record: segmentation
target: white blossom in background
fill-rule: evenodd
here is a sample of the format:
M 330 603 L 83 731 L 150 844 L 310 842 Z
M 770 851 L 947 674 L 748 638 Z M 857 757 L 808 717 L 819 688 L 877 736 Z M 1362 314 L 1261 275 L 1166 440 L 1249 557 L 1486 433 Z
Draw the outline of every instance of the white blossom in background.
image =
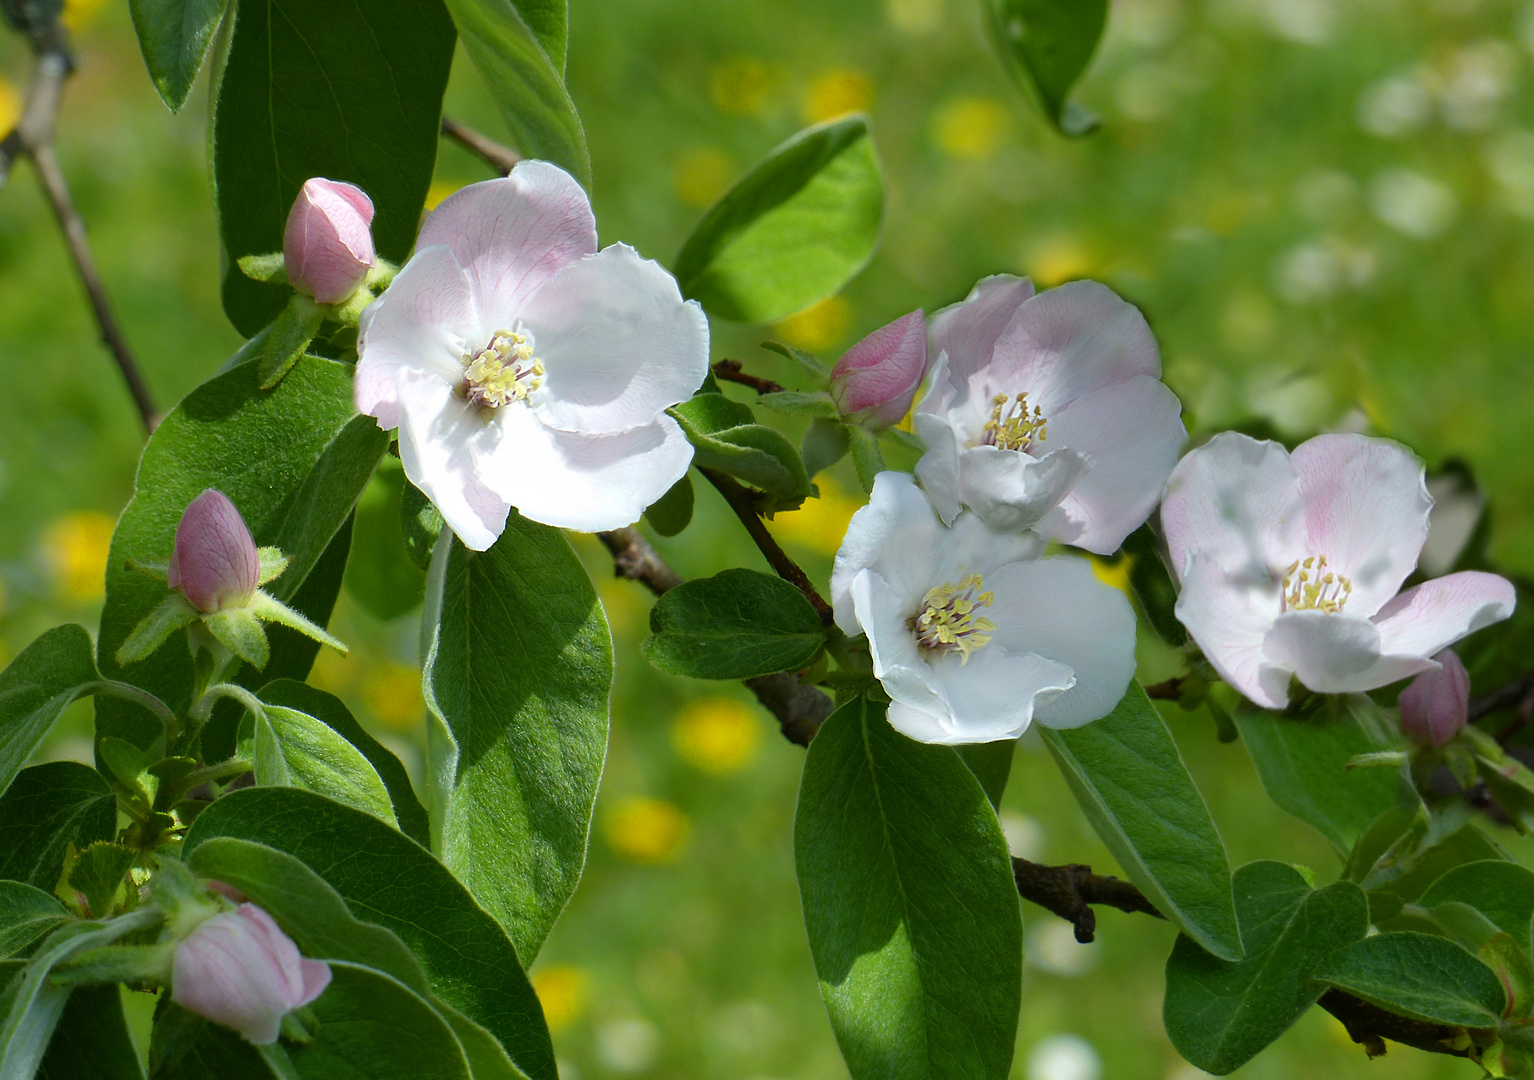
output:
M 595 223 L 586 194 L 569 174 L 545 162 L 523 161 L 507 177 L 467 186 L 444 201 L 424 223 L 415 253 L 382 297 L 366 309 L 360 322 L 355 396 L 358 409 L 397 431 L 403 468 L 468 547 L 483 551 L 501 534 L 510 507 L 534 521 L 585 532 L 628 525 L 687 472 L 693 450 L 665 409 L 691 396 L 707 372 L 708 326 L 699 304 L 683 300 L 670 273 L 621 244 L 597 251 Z
M 1372 208 L 1379 219 L 1403 234 L 1419 239 L 1430 239 L 1440 235 L 1452 224 L 1458 212 L 1458 202 L 1452 187 L 1412 169 L 1392 168 L 1381 172 L 1371 181 L 1370 192 Z
M 1172 567 L 1182 586 L 1175 613 L 1222 677 L 1252 701 L 1268 709 L 1286 706 L 1291 677 L 1317 693 L 1368 691 L 1439 666 L 1432 656 L 1472 632 L 1511 615 L 1515 601 L 1513 585 L 1496 574 L 1459 572 L 1400 591 L 1426 542 L 1431 504 L 1419 459 L 1394 442 L 1351 434 L 1321 435 L 1302 444 L 1291 455 L 1282 445 L 1227 432 L 1185 456 L 1169 481 L 1161 514 Z
M 929 320 L 938 360 L 930 389 L 916 407 L 913 425 L 928 448 L 915 473 L 945 522 L 953 522 L 962 504 L 996 530 L 1030 530 L 1101 554 L 1111 553 L 1152 512 L 1186 435 L 1176 397 L 1160 381 L 1159 349 L 1140 311 L 1097 282 L 1075 281 L 1037 295 L 1028 279 L 994 275 L 979 282 L 965 301 L 940 311 Z
M 963 512 L 948 528 L 907 473 L 883 472 L 876 478 L 870 502 L 853 516 L 832 573 L 832 596 L 837 625 L 849 635 L 867 633 L 875 674 L 890 697 L 889 720 L 896 729 L 918 741 L 942 744 L 982 743 L 1020 736 L 1034 720 L 1049 727 L 1077 727 L 1108 714 L 1121 698 L 1134 671 L 1135 618 L 1125 595 L 1099 581 L 1086 561 L 1074 557 L 1037 558 L 1044 542 L 1030 533 L 994 533 L 975 515 Z
M 1101 1059 L 1092 1044 L 1079 1036 L 1063 1034 L 1051 1036 L 1039 1043 L 1028 1056 L 1027 1080 L 1100 1080 L 1102 1073 Z

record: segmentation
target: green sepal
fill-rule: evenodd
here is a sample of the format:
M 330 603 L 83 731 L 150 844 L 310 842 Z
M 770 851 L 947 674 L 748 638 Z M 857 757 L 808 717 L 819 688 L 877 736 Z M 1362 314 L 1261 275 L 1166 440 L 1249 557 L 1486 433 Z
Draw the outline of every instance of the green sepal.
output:
M 893 443 L 899 448 L 920 454 L 926 452 L 926 446 L 916 434 L 898 427 L 888 427 L 880 430 L 879 435 Z
M 346 655 L 349 651 L 347 646 L 301 614 L 263 591 L 257 590 L 244 608 L 262 621 L 277 623 L 299 632 Z
M 273 323 L 258 370 L 258 381 L 261 389 L 268 390 L 277 385 L 295 364 L 318 332 L 326 316 L 326 307 L 305 294 L 294 292 L 286 305 Z
M 774 341 L 765 341 L 760 344 L 765 349 L 776 352 L 792 361 L 797 367 L 803 377 L 817 386 L 825 387 L 829 381 L 831 369 L 812 353 L 789 345 Z
M 279 284 L 288 284 L 284 255 L 281 251 L 262 255 L 247 255 L 238 259 L 237 264 L 241 272 L 248 278 L 257 281 Z
M 92 918 L 100 919 L 109 915 L 119 902 L 120 895 L 125 896 L 124 880 L 135 859 L 134 852 L 110 842 L 95 842 L 77 854 L 68 874 L 68 886 L 83 897 Z
M 154 653 L 172 634 L 186 626 L 198 617 L 199 612 L 178 592 L 171 592 L 151 613 L 141 620 L 115 653 L 115 659 L 118 665 L 124 666 L 144 660 Z
M 847 427 L 850 440 L 851 455 L 861 484 L 866 492 L 872 493 L 874 481 L 878 474 L 884 470 L 884 464 L 876 433 L 863 427 L 852 425 Z
M 202 624 L 218 643 L 235 656 L 260 670 L 265 667 L 271 653 L 266 635 L 252 603 L 246 606 L 230 608 L 202 616 Z
M 176 942 L 167 941 L 150 945 L 111 945 L 84 951 L 53 969 L 49 980 L 60 986 L 100 985 L 119 982 L 149 986 L 169 985 Z
M 159 790 L 159 777 L 150 772 L 151 761 L 149 755 L 139 748 L 126 740 L 108 736 L 99 740 L 96 747 L 98 756 L 118 782 L 146 812 L 152 809 Z
M 836 419 L 839 415 L 835 404 L 828 393 L 824 391 L 806 392 L 780 391 L 759 396 L 756 403 L 779 413 Z
M 847 455 L 851 445 L 851 436 L 848 425 L 837 420 L 818 417 L 811 421 L 802 442 L 801 453 L 806 472 L 812 478 Z
M 258 549 L 259 568 L 258 585 L 265 585 L 278 577 L 286 570 L 290 561 L 278 547 L 263 547 Z
M 168 564 L 163 562 L 143 561 L 130 557 L 124 561 L 125 568 L 152 578 L 162 583 L 168 583 Z

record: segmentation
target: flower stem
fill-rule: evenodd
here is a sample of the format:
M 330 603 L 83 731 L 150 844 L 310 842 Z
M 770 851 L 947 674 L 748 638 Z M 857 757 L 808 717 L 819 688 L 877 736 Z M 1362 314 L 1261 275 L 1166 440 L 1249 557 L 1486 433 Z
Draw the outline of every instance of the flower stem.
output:
M 246 710 L 259 717 L 265 717 L 264 704 L 248 689 L 228 682 L 211 685 L 188 714 L 188 740 L 195 738 L 207 722 L 218 700 L 224 698 L 232 699 L 240 703 Z
M 700 472 L 723 496 L 774 570 L 785 580 L 799 589 L 809 600 L 825 626 L 831 626 L 834 620 L 832 608 L 818 592 L 803 569 L 788 556 L 772 537 L 758 516 L 750 493 L 728 475 L 708 468 L 699 468 Z
M 114 697 L 138 704 L 159 718 L 165 727 L 167 748 L 174 743 L 179 728 L 178 720 L 170 708 L 156 696 L 130 684 L 113 680 L 102 680 L 85 686 L 82 692 L 94 696 Z

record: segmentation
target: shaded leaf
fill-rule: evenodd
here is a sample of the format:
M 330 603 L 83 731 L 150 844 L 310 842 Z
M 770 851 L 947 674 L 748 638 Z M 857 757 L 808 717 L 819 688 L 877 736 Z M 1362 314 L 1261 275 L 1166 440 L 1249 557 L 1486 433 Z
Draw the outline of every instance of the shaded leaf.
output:
M 644 519 L 659 536 L 668 537 L 677 535 L 685 529 L 692 519 L 694 508 L 694 491 L 690 475 L 685 475 L 658 500 L 645 510 Z
M 135 860 L 134 852 L 112 843 L 103 841 L 92 844 L 80 852 L 69 872 L 68 885 L 84 897 L 91 917 L 98 920 L 111 914 L 117 896 L 124 887 L 124 878 Z
M 1025 89 L 1035 95 L 1044 113 L 1062 133 L 1075 136 L 1087 133 L 1097 126 L 1097 118 L 1066 96 L 1088 66 L 1106 24 L 1109 0 L 983 0 L 993 41 L 1006 69 Z
M 8 787 L 52 729 L 62 712 L 98 680 L 90 634 L 81 626 L 69 624 L 49 630 L 27 647 L 0 674 L 0 793 Z M 150 714 L 143 713 L 157 728 L 161 723 Z
M 0 957 L 8 958 L 23 953 L 43 936 L 73 919 L 56 897 L 32 885 L 10 880 L 0 880 Z
M 1506 995 L 1495 973 L 1466 949 L 1445 938 L 1411 932 L 1388 932 L 1365 938 L 1333 954 L 1315 970 L 1313 978 L 1318 984 L 1334 986 L 1396 1013 L 1422 1021 L 1473 1027 L 1495 1027 L 1507 1004 Z
M 188 98 L 197 75 L 212 45 L 214 34 L 223 16 L 228 0 L 130 0 L 130 10 L 142 53 L 151 78 L 162 99 L 172 112 L 180 111 Z
M 409 484 L 396 458 L 386 455 L 358 501 L 351 549 L 345 572 L 345 588 L 369 614 L 386 622 L 418 608 L 424 596 L 425 577 L 421 569 L 416 566 L 402 539 L 399 524 L 402 518 L 404 490 Z
M 429 569 L 433 552 L 445 524 L 441 514 L 424 494 L 407 480 L 402 493 L 400 507 L 400 526 L 405 538 L 406 551 L 410 561 L 422 571 Z
M 102 775 L 84 764 L 64 760 L 23 769 L 0 800 L 0 878 L 23 882 L 51 893 L 60 878 L 66 847 L 72 842 L 78 849 L 96 841 L 111 840 L 116 833 L 116 799 Z
M 665 592 L 650 613 L 651 636 L 642 643 L 642 650 L 651 663 L 666 672 L 702 679 L 744 679 L 807 666 L 825 642 L 825 631 L 813 606 L 797 588 L 778 577 L 748 569 L 731 569 L 709 578 L 693 579 Z
M 1514 862 L 1499 860 L 1482 860 L 1457 866 L 1438 878 L 1415 902 L 1420 906 L 1431 910 L 1445 903 L 1463 903 L 1480 912 L 1497 928 L 1510 934 L 1526 953 L 1531 949 L 1530 928 L 1534 915 L 1534 873 Z
M 143 1080 L 144 1071 L 123 1014 L 120 987 L 115 984 L 79 987 L 70 994 L 37 1075 L 37 1080 Z

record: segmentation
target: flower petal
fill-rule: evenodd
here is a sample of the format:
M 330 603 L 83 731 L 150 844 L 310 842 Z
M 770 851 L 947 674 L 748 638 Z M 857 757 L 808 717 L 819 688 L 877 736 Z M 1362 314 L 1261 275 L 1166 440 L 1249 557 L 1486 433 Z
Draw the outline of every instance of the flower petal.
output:
M 698 302 L 683 300 L 674 278 L 654 261 L 641 258 L 631 247 L 619 244 L 567 266 L 528 301 L 521 314 L 546 369 L 542 388 L 532 395 L 536 410 L 550 427 L 596 434 L 616 433 L 652 423 L 666 408 L 690 397 L 708 373 L 708 323 Z
M 831 581 L 832 601 L 838 627 L 851 636 L 867 630 L 856 619 L 851 591 L 854 579 L 865 569 L 875 569 L 900 603 L 913 606 L 935 582 L 929 580 L 934 565 L 942 558 L 944 531 L 929 502 L 909 474 L 890 471 L 878 473 L 868 503 L 853 514 L 834 562 Z M 913 613 L 908 609 L 902 619 Z
M 963 302 L 939 310 L 929 320 L 934 353 L 947 353 L 953 369 L 965 378 L 987 365 L 998 339 L 1020 306 L 1035 295 L 1031 280 L 1007 275 L 996 275 L 980 279 Z
M 332 976 L 332 972 L 328 964 L 306 958 L 301 960 L 302 984 L 302 992 L 294 1003 L 296 1009 L 312 1002 L 329 986 Z
M 992 645 L 1014 655 L 1034 654 L 1069 667 L 1075 678 L 1069 689 L 1036 702 L 1033 711 L 1036 722 L 1054 728 L 1077 727 L 1109 714 L 1123 696 L 1135 671 L 1136 617 L 1124 593 L 1100 582 L 1085 559 L 1058 557 L 1012 564 L 986 576 L 985 587 L 994 593 L 994 602 L 984 613 L 996 624 Z
M 429 371 L 450 386 L 462 379 L 464 358 L 470 340 L 478 340 L 482 331 L 469 279 L 448 248 L 439 246 L 420 249 L 404 266 L 385 293 L 362 312 L 359 323 L 358 360 L 354 378 L 354 401 L 359 412 L 376 417 L 384 430 L 399 426 L 397 375 L 402 371 Z
M 1276 663 L 1292 668 L 1303 685 L 1317 693 L 1351 693 L 1375 689 L 1438 665 L 1425 655 L 1383 655 L 1380 630 L 1369 619 L 1344 613 L 1329 613 L 1317 610 L 1285 611 L 1275 622 L 1264 640 L 1264 653 Z
M 1384 605 L 1374 617 L 1385 653 L 1415 656 L 1430 656 L 1479 629 L 1510 617 L 1516 605 L 1516 593 L 1512 583 L 1497 575 L 1476 571 L 1464 571 L 1429 581 L 1401 593 Z
M 1292 455 L 1304 499 L 1310 553 L 1327 556 L 1330 570 L 1350 577 L 1353 587 L 1346 613 L 1367 618 L 1374 615 L 1397 591 L 1414 568 L 1427 536 L 1432 501 L 1426 489 L 1423 463 L 1407 449 L 1392 441 L 1353 434 L 1328 434 L 1315 437 L 1297 447 Z
M 1003 450 L 993 446 L 976 446 L 960 452 L 960 500 L 995 530 L 1012 531 L 1034 528 L 1069 493 L 1090 468 L 1086 456 L 1072 449 L 1059 449 L 1037 458 L 1019 451 Z
M 531 160 L 519 162 L 508 176 L 466 186 L 443 201 L 424 222 L 417 244 L 419 250 L 436 244 L 450 247 L 468 274 L 485 318 L 498 325 L 485 327 L 486 334 L 519 318 L 527 299 L 561 268 L 597 251 L 596 225 L 586 194 L 570 174 L 547 162 Z
M 938 414 L 918 411 L 912 416 L 916 433 L 927 446 L 927 451 L 915 466 L 915 474 L 931 503 L 944 523 L 952 524 L 960 509 L 959 489 L 960 467 L 957 435 L 947 419 Z
M 1049 522 L 1049 536 L 1102 555 L 1116 551 L 1128 534 L 1145 522 L 1158 503 L 1164 486 L 1174 467 L 1187 433 L 1180 418 L 1181 403 L 1165 385 L 1150 376 L 1137 376 L 1080 397 L 1049 420 L 1042 452 L 1063 447 L 1085 455 L 1090 467 L 1074 484 Z
M 867 634 L 875 674 L 892 699 L 940 719 L 948 716 L 948 708 L 933 684 L 932 675 L 906 622 L 910 614 L 896 588 L 876 571 L 864 569 L 848 583 L 848 600 L 854 611 L 854 626 Z
M 399 452 L 406 476 L 433 502 L 455 534 L 472 550 L 481 551 L 489 548 L 503 531 L 509 508 L 508 502 L 496 494 L 479 475 L 477 460 L 483 450 L 501 441 L 499 425 L 486 422 L 477 410 L 455 395 L 452 389 L 431 373 L 403 371 L 398 375 L 400 423 L 399 428 Z
M 1201 550 L 1222 570 L 1257 583 L 1277 574 L 1305 552 L 1305 516 L 1297 472 L 1286 450 L 1276 442 L 1255 440 L 1239 433 L 1225 432 L 1187 454 L 1170 475 L 1160 511 L 1174 577 L 1183 575 L 1190 554 Z M 1274 615 L 1280 610 L 1275 592 Z
M 1278 583 L 1270 578 L 1258 579 L 1227 573 L 1207 552 L 1192 552 L 1186 565 L 1175 613 L 1221 677 L 1254 703 L 1266 708 L 1283 708 L 1286 704 L 1291 670 L 1272 661 L 1264 652 L 1264 639 L 1279 614 L 1281 601 Z
M 925 660 L 950 715 L 943 735 L 922 740 L 951 746 L 1019 738 L 1047 703 L 1070 691 L 1076 681 L 1069 665 L 1031 652 L 1014 653 L 994 643 L 971 653 L 967 663 L 955 652 L 928 655 Z

